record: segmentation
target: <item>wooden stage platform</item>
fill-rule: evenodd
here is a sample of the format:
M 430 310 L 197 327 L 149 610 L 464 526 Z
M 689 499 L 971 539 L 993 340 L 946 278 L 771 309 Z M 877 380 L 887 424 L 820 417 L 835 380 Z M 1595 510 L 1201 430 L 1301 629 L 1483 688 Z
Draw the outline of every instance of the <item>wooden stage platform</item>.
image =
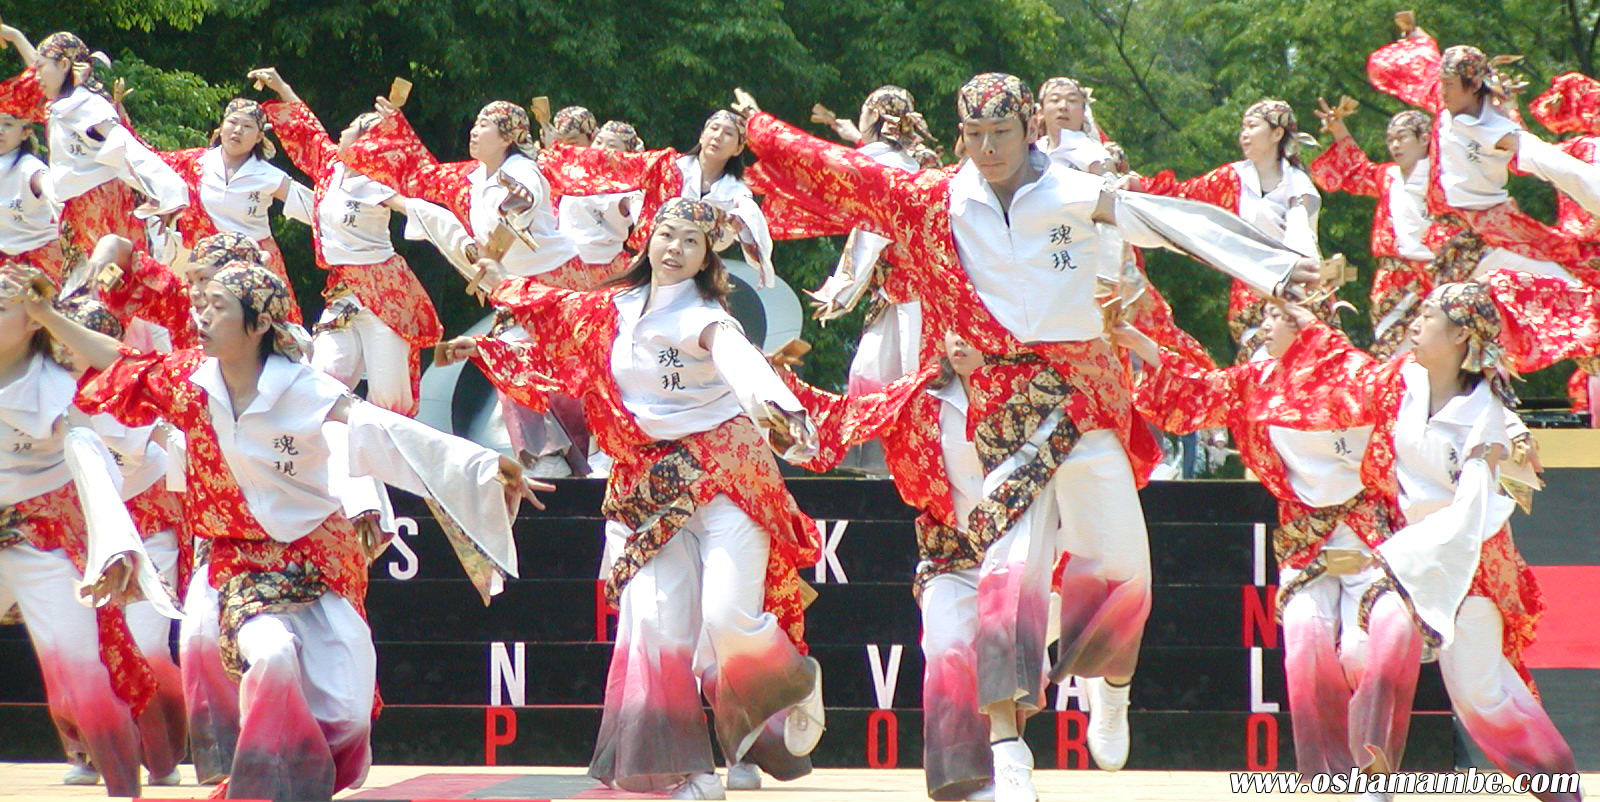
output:
M 577 767 L 519 767 L 405 766 L 383 765 L 373 767 L 364 788 L 339 794 L 339 799 L 369 800 L 454 799 L 640 799 L 641 795 L 614 793 L 598 787 Z M 1217 802 L 1235 799 L 1290 800 L 1351 798 L 1326 795 L 1231 794 L 1226 771 L 1125 771 L 1121 772 L 1038 770 L 1034 776 L 1042 800 L 1101 799 L 1123 802 Z M 792 783 L 769 782 L 762 791 L 729 792 L 729 800 L 767 800 L 773 802 L 913 802 L 927 799 L 920 769 L 823 769 Z M 105 798 L 103 787 L 66 787 L 59 782 L 66 765 L 57 762 L 0 763 L 0 799 Z M 147 798 L 184 799 L 205 797 L 212 789 L 193 785 L 192 767 L 183 766 L 184 786 L 146 789 Z M 1510 802 L 1532 796 L 1486 795 L 1450 795 L 1449 799 Z M 1437 800 L 1438 795 L 1398 795 L 1398 802 Z M 1584 774 L 1584 789 L 1600 788 L 1600 774 Z

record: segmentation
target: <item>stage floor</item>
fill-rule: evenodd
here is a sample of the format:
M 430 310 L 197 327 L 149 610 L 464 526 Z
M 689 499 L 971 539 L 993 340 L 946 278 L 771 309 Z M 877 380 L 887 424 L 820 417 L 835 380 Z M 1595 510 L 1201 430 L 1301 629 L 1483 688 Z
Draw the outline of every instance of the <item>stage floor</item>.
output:
M 340 800 L 429 799 L 637 799 L 650 797 L 613 792 L 600 788 L 577 767 L 522 767 L 400 766 L 374 766 L 364 788 L 339 794 Z M 1217 802 L 1241 798 L 1229 791 L 1227 772 L 1124 771 L 1120 772 L 1041 770 L 1034 777 L 1043 802 L 1081 798 L 1126 800 L 1130 802 Z M 877 802 L 926 800 L 921 770 L 822 769 L 794 783 L 769 782 L 762 792 L 729 792 L 728 799 L 810 802 Z M 66 765 L 53 763 L 0 763 L 0 799 L 105 798 L 103 787 L 67 787 L 58 783 Z M 151 798 L 204 798 L 212 789 L 193 785 L 192 766 L 183 766 L 184 786 L 146 789 Z M 1323 795 L 1249 794 L 1249 799 L 1288 800 L 1352 798 Z M 1450 795 L 1459 800 L 1530 800 L 1532 796 L 1486 795 Z M 1600 788 L 1600 774 L 1584 774 L 1584 789 Z M 1397 800 L 1408 802 L 1439 799 L 1436 795 L 1398 795 Z

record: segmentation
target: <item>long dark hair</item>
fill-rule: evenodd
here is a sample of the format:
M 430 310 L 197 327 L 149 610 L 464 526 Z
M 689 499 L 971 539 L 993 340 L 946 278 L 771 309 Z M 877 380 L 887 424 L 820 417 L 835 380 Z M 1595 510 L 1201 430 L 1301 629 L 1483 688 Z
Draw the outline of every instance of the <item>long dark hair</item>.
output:
M 727 311 L 728 307 L 727 299 L 732 291 L 732 286 L 728 280 L 726 268 L 719 255 L 712 251 L 708 242 L 704 266 L 692 278 L 701 297 L 716 302 Z M 647 248 L 638 254 L 625 273 L 606 283 L 606 286 L 630 289 L 650 285 L 653 269 Z
M 741 149 L 740 153 L 729 158 L 725 164 L 723 170 L 724 174 L 732 176 L 742 181 L 743 170 L 749 163 L 749 148 L 746 146 Z M 685 153 L 688 155 L 698 157 L 702 149 L 698 141 L 695 146 Z

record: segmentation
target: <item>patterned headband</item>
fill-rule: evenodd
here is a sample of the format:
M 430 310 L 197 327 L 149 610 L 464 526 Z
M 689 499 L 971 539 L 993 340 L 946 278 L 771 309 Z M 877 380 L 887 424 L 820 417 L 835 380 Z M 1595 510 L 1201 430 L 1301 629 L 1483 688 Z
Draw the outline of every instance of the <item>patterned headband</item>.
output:
M 1391 133 L 1408 131 L 1414 134 L 1417 138 L 1421 139 L 1427 136 L 1432 124 L 1432 119 L 1427 113 L 1414 109 L 1400 112 L 1393 116 L 1387 125 L 1386 132 Z
M 530 153 L 536 148 L 530 132 L 531 128 L 528 112 L 517 104 L 507 101 L 492 101 L 483 107 L 478 114 L 478 119 L 487 121 L 494 125 L 499 133 L 525 153 Z
M 246 236 L 235 232 L 221 232 L 200 239 L 195 246 L 190 257 L 191 265 L 195 267 L 208 267 L 219 268 L 231 262 L 240 262 L 257 266 L 265 266 L 264 255 L 257 243 Z
M 862 104 L 863 116 L 869 113 L 883 121 L 881 137 L 901 147 L 910 147 L 924 140 L 934 139 L 921 114 L 915 111 L 914 97 L 909 91 L 899 86 L 885 85 L 873 91 Z
M 732 111 L 724 109 L 719 109 L 711 114 L 707 119 L 703 128 L 708 127 L 715 122 L 721 122 L 734 128 L 737 132 L 738 142 L 741 146 L 745 144 L 747 135 L 747 120 L 742 116 Z
M 679 197 L 666 201 L 653 218 L 656 224 L 667 221 L 691 224 L 707 235 L 709 249 L 716 251 L 730 246 L 737 236 L 737 227 L 724 211 L 706 202 Z
M 1557 134 L 1576 132 L 1588 134 L 1600 133 L 1600 81 L 1575 71 L 1555 77 L 1550 88 L 1533 100 L 1530 106 L 1531 113 L 1550 131 Z
M 1017 76 L 1001 73 L 985 73 L 972 77 L 958 92 L 957 102 L 959 118 L 963 121 L 984 118 L 1000 118 L 1016 116 L 1026 125 L 1031 121 L 1035 110 L 1035 102 L 1030 89 Z
M 253 121 L 262 135 L 262 155 L 269 160 L 276 155 L 276 147 L 266 135 L 272 128 L 265 110 L 258 101 L 246 98 L 233 98 L 227 105 L 222 116 L 223 121 L 236 114 L 244 114 Z M 210 146 L 218 146 L 221 136 L 221 124 L 211 133 Z
M 1436 304 L 1449 322 L 1465 329 L 1468 334 L 1468 349 L 1461 365 L 1462 370 L 1484 376 L 1496 396 L 1507 406 L 1514 406 L 1518 401 L 1509 381 L 1514 375 L 1500 342 L 1501 326 L 1498 310 L 1485 286 L 1473 282 L 1441 283 L 1427 298 Z
M 109 67 L 112 61 L 102 51 L 91 51 L 81 38 L 71 32 L 61 31 L 48 35 L 38 46 L 35 54 L 49 60 L 68 59 L 74 66 L 74 74 L 77 84 L 84 86 L 96 92 L 103 93 L 103 87 L 93 72 L 94 61 Z
M 1076 91 L 1084 95 L 1087 101 L 1089 93 L 1083 86 L 1073 79 L 1062 76 L 1057 76 L 1046 80 L 1038 90 L 1038 97 L 1042 99 L 1046 95 L 1053 91 Z
M 1442 54 L 1440 68 L 1442 75 L 1456 75 L 1465 86 L 1480 82 L 1495 95 L 1503 99 L 1509 98 L 1508 77 L 1498 71 L 1497 67 L 1521 60 L 1521 55 L 1487 57 L 1479 48 L 1465 45 L 1456 45 L 1445 50 Z
M 555 134 L 560 136 L 577 135 L 592 139 L 597 130 L 598 124 L 596 118 L 587 108 L 580 106 L 568 106 L 555 113 L 550 124 L 550 130 Z
M 1287 142 L 1285 156 L 1297 156 L 1301 146 L 1317 146 L 1317 140 L 1309 134 L 1299 131 L 1295 114 L 1291 106 L 1284 101 L 1273 99 L 1264 99 L 1253 104 L 1247 108 L 1242 117 L 1256 117 L 1263 120 L 1271 127 L 1284 130 Z
M 292 302 L 288 290 L 278 277 L 265 268 L 240 261 L 227 263 L 212 279 L 240 300 L 242 307 L 270 316 L 273 330 L 273 348 L 280 354 L 292 360 L 300 360 L 304 354 L 304 344 L 308 339 L 303 330 L 288 321 Z
M 86 289 L 71 296 L 57 299 L 54 304 L 56 310 L 66 318 L 93 331 L 119 340 L 124 335 L 124 327 L 106 305 L 89 295 Z M 72 350 L 54 337 L 48 337 L 51 358 L 59 364 L 70 369 L 74 366 Z
M 644 151 L 644 143 L 634 127 L 628 123 L 616 120 L 609 120 L 598 129 L 598 134 L 609 134 L 618 138 L 624 145 L 626 150 L 636 152 Z

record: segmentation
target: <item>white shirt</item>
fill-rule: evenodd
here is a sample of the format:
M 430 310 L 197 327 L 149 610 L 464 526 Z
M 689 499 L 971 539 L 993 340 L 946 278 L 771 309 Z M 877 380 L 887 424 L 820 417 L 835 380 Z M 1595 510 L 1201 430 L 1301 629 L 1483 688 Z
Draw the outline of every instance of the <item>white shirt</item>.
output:
M 31 357 L 25 374 L 0 389 L 0 506 L 8 506 L 52 491 L 69 482 L 71 477 L 63 455 L 63 439 L 68 425 L 66 418 L 76 392 L 76 382 L 68 371 L 43 355 L 37 354 Z
M 636 190 L 628 192 L 581 196 L 564 196 L 557 211 L 559 231 L 571 240 L 584 262 L 591 264 L 602 264 L 610 262 L 621 252 L 636 221 L 642 203 L 643 191 Z
M 502 220 L 498 207 L 507 195 L 506 189 L 499 184 L 499 173 L 504 173 L 527 188 L 534 199 L 534 208 L 515 224 L 538 248 L 532 249 L 518 237 L 501 261 L 511 275 L 530 276 L 556 270 L 577 255 L 577 249 L 570 240 L 559 232 L 551 201 L 551 191 L 547 181 L 535 162 L 518 152 L 507 157 L 492 176 L 481 162 L 469 175 L 470 189 L 470 221 L 473 234 L 479 245 L 486 243 Z
M 395 255 L 390 235 L 390 209 L 381 205 L 397 193 L 392 188 L 346 168 L 343 163 L 337 163 L 334 168 L 321 202 L 316 210 L 320 240 L 320 256 L 329 266 L 381 264 Z
M 1440 181 L 1448 205 L 1469 210 L 1484 210 L 1508 201 L 1510 197 L 1506 189 L 1513 152 L 1495 147 L 1504 136 L 1522 130 L 1518 125 L 1500 113 L 1492 104 L 1484 103 L 1479 115 L 1453 115 L 1447 110 L 1439 112 Z
M 724 211 L 740 223 L 738 238 L 747 259 L 753 262 L 761 276 L 763 285 L 772 286 L 772 256 L 773 246 L 767 219 L 749 188 L 740 178 L 726 172 L 702 192 L 702 171 L 697 156 L 686 154 L 676 159 L 675 164 L 682 177 L 681 197 L 692 200 L 701 200 Z M 714 249 L 720 252 L 734 243 L 730 240 L 713 244 Z
M 1057 144 L 1047 152 L 1051 159 L 1068 167 L 1082 171 L 1087 171 L 1096 166 L 1104 166 L 1113 160 L 1111 154 L 1101 142 L 1080 130 L 1063 129 L 1059 132 Z
M 1317 256 L 1316 221 L 1320 205 L 1320 195 L 1307 172 L 1294 167 L 1285 159 L 1279 163 L 1281 178 L 1271 191 L 1263 191 L 1261 178 L 1255 164 L 1247 159 L 1232 164 L 1240 179 L 1239 216 L 1281 241 L 1288 247 L 1308 257 Z M 1301 206 L 1291 208 L 1292 201 L 1303 197 L 1309 199 Z
M 220 145 L 206 150 L 198 160 L 200 203 L 220 231 L 239 233 L 257 241 L 271 237 L 268 212 L 274 199 L 273 195 L 288 178 L 284 171 L 260 158 L 248 157 L 229 178 Z
M 1009 217 L 1003 212 L 997 197 L 969 159 L 949 183 L 951 226 L 960 261 L 989 313 L 1023 343 L 1090 340 L 1100 336 L 1104 325 L 1101 310 L 1095 301 L 1096 273 L 1101 267 L 1104 244 L 1097 235 L 1092 217 L 1105 184 L 1100 178 L 1053 163 L 1044 154 L 1031 150 L 1029 157 L 1042 172 L 1038 179 L 1019 188 L 1013 196 Z M 1114 255 L 1120 259 L 1120 243 Z
M 323 430 L 328 412 L 347 391 L 342 383 L 305 365 L 274 354 L 268 357 L 257 382 L 257 396 L 236 419 L 217 359 L 209 357 L 188 379 L 207 392 L 211 420 L 225 461 L 241 491 L 249 509 L 273 541 L 292 542 L 313 530 L 341 506 L 330 490 L 330 448 Z
M 105 182 L 117 177 L 117 168 L 96 161 L 102 143 L 86 135 L 91 128 L 105 122 L 121 122 L 114 105 L 104 97 L 80 86 L 67 95 L 51 102 L 48 110 L 47 129 L 52 187 L 57 200 L 63 202 L 83 194 Z
M 611 350 L 611 368 L 625 406 L 648 436 L 672 441 L 713 428 L 744 412 L 734 391 L 719 373 L 708 350 L 700 345 L 701 334 L 712 324 L 727 323 L 736 329 L 737 323 L 719 304 L 701 297 L 693 280 L 656 288 L 654 298 L 650 298 L 650 284 L 616 294 L 614 301 L 618 314 L 617 335 Z
M 74 408 L 73 423 L 87 426 L 95 432 L 110 450 L 123 479 L 122 496 L 124 500 L 130 499 L 151 487 L 166 475 L 168 468 L 167 452 L 154 438 L 157 425 L 126 427 L 108 412 L 89 416 Z
M 958 378 L 941 388 L 926 391 L 941 401 L 939 422 L 942 457 L 951 492 L 951 497 L 957 529 L 965 529 L 969 515 L 983 499 L 983 483 L 985 472 L 975 446 L 966 436 L 968 401 L 964 388 Z
M 49 196 L 43 191 L 36 194 L 31 185 L 32 178 L 42 173 L 46 174 L 40 181 L 47 182 L 48 167 L 43 161 L 19 149 L 6 156 L 0 156 L 0 250 L 9 255 L 17 255 L 46 245 L 58 238 L 59 232 Z M 41 186 L 41 190 L 47 190 L 49 186 Z
M 1403 258 L 1416 261 L 1431 261 L 1435 255 L 1422 242 L 1430 223 L 1426 210 L 1426 193 L 1430 170 L 1429 160 L 1425 158 L 1418 161 L 1408 178 L 1402 175 L 1399 165 L 1391 164 L 1387 169 L 1390 177 L 1388 197 L 1397 253 Z
M 1454 499 L 1462 463 L 1477 446 L 1499 443 L 1509 448 L 1510 436 L 1505 408 L 1491 391 L 1487 380 L 1481 381 L 1470 393 L 1451 397 L 1431 419 L 1428 414 L 1430 390 L 1427 369 L 1411 361 L 1400 369 L 1405 388 L 1394 429 L 1396 464 L 1401 509 L 1408 523 L 1413 523 L 1449 505 Z
M 1359 493 L 1363 487 L 1359 470 L 1374 428 L 1369 426 L 1321 431 L 1305 431 L 1276 426 L 1268 426 L 1269 439 L 1286 468 L 1290 484 L 1300 502 L 1312 507 L 1327 507 L 1344 503 Z

